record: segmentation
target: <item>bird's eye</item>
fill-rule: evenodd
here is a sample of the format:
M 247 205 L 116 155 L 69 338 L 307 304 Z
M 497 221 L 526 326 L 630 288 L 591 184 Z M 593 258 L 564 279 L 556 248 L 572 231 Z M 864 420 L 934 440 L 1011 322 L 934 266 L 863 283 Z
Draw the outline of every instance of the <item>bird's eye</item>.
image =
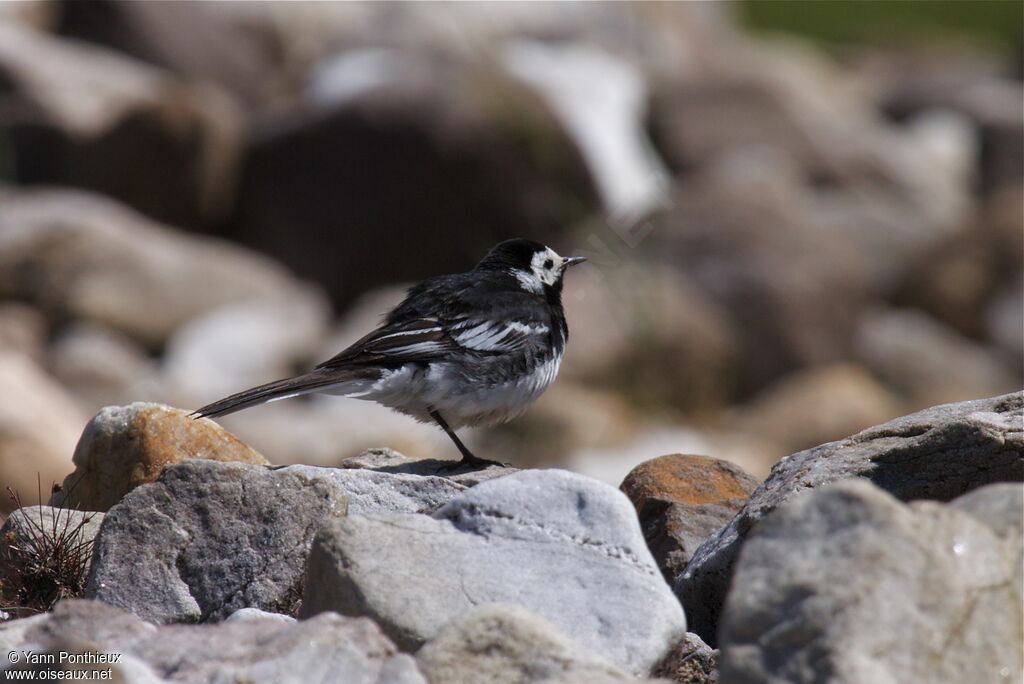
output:
M 553 266 L 553 260 L 549 259 L 544 262 L 544 268 L 547 270 L 552 268 Z

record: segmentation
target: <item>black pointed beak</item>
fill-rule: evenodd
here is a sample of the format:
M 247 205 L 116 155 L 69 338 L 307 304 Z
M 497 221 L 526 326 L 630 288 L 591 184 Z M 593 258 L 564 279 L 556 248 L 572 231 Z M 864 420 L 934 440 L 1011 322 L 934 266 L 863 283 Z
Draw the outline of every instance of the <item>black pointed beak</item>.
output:
M 563 260 L 563 268 L 567 268 L 574 265 L 581 263 L 587 260 L 586 257 L 580 256 L 576 256 L 572 257 L 565 257 Z

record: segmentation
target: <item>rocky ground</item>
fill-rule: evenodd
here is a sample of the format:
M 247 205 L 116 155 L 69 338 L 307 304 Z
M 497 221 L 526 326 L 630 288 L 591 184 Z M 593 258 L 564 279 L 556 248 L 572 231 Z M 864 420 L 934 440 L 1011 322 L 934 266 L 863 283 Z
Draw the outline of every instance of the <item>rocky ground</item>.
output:
M 23 1 L 0 6 L 0 11 L 0 227 L 0 479 L 29 503 L 66 474 L 81 427 L 99 408 L 142 400 L 189 408 L 311 366 L 365 333 L 411 280 L 467 268 L 497 240 L 521 234 L 591 257 L 569 280 L 565 296 L 572 337 L 559 380 L 526 416 L 509 427 L 467 433 L 470 447 L 519 466 L 556 465 L 617 485 L 633 466 L 663 452 L 711 453 L 763 478 L 777 458 L 925 407 L 1014 391 L 1022 386 L 1022 83 L 1000 55 L 964 46 L 940 50 L 908 41 L 829 54 L 791 39 L 754 37 L 739 28 L 726 3 L 435 4 L 319 3 L 142 3 L 113 0 L 101 3 Z M 344 459 L 383 445 L 421 458 L 450 457 L 452 447 L 438 430 L 357 401 L 282 402 L 225 418 L 223 424 L 274 462 L 336 466 Z
M 108 654 L 119 662 L 88 664 L 130 681 L 553 682 L 739 682 L 1018 681 L 1022 675 L 1024 531 L 1024 392 L 934 407 L 782 459 L 762 483 L 731 463 L 703 456 L 665 455 L 636 467 L 619 489 L 567 470 L 500 467 L 444 474 L 441 461 L 411 459 L 388 449 L 368 452 L 334 467 L 267 465 L 257 453 L 208 419 L 192 420 L 185 411 L 144 403 L 104 409 L 92 419 L 75 452 L 76 469 L 53 496 L 50 506 L 20 508 L 3 527 L 4 597 L 12 612 L 0 627 L 0 644 L 23 661 L 4 663 L 6 669 L 75 671 L 77 664 L 46 664 L 46 654 Z M 39 598 L 44 579 L 29 568 L 63 569 L 80 544 L 81 586 L 40 614 L 16 600 Z
M 1005 55 L 963 44 L 886 43 L 828 52 L 793 39 L 744 32 L 726 3 L 95 3 L 31 1 L 0 4 L 0 487 L 9 487 L 0 566 L 7 654 L 119 653 L 115 669 L 126 681 L 728 681 L 1020 681 L 1024 320 L 1024 85 Z M 456 453 L 442 432 L 365 402 L 325 398 L 281 402 L 213 421 L 188 419 L 188 410 L 244 388 L 306 370 L 364 334 L 415 279 L 469 268 L 494 242 L 525 235 L 591 259 L 568 280 L 564 297 L 572 336 L 557 383 L 514 424 L 463 435 L 474 451 L 515 467 L 451 473 L 439 468 Z M 52 667 L 8 659 L 7 668 Z

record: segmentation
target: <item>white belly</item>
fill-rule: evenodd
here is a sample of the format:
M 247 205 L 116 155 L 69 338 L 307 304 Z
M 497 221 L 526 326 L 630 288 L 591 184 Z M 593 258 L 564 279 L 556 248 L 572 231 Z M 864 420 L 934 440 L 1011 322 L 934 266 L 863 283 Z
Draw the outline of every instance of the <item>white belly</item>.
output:
M 467 426 L 498 424 L 518 416 L 547 389 L 556 376 L 561 362 L 561 355 L 537 366 L 532 373 L 517 380 L 489 384 L 473 378 L 468 378 L 445 362 L 432 363 L 425 369 L 410 365 L 385 373 L 369 387 L 364 386 L 353 392 L 346 392 L 338 387 L 337 393 L 357 398 L 375 401 L 425 422 L 433 422 L 428 412 L 432 409 L 438 411 L 452 429 Z

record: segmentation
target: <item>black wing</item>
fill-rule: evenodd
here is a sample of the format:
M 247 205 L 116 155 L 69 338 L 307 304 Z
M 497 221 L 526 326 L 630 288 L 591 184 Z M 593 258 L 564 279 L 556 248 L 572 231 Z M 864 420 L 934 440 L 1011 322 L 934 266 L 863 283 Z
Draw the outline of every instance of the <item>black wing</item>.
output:
M 552 331 L 552 317 L 543 302 L 533 295 L 509 290 L 486 283 L 473 282 L 457 275 L 441 279 L 431 279 L 412 289 L 404 302 L 388 315 L 387 322 L 316 368 L 336 368 L 344 366 L 380 363 L 426 362 L 440 359 L 457 352 L 475 352 L 485 354 L 511 353 L 536 345 L 542 345 Z

